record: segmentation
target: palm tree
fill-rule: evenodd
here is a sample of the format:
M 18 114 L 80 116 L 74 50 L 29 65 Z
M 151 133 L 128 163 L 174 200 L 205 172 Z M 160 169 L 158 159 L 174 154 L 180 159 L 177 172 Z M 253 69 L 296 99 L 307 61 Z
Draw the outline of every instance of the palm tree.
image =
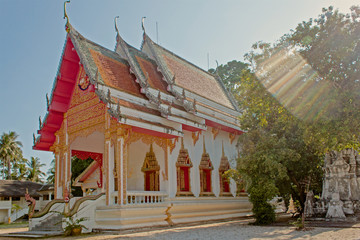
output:
M 12 179 L 19 180 L 25 180 L 27 179 L 27 175 L 29 171 L 29 170 L 27 167 L 29 161 L 25 158 L 21 158 L 19 161 L 14 163 L 12 169 Z
M 55 159 L 53 159 L 50 164 L 50 168 L 47 172 L 48 177 L 47 178 L 47 183 L 49 183 L 54 184 L 55 180 Z
M 45 166 L 45 164 L 44 163 L 40 163 L 40 159 L 37 157 L 31 157 L 30 161 L 27 163 L 28 167 L 28 173 L 29 171 L 28 178 L 29 180 L 35 182 L 42 182 L 41 176 L 42 177 L 46 176 L 45 175 L 45 173 L 41 171 L 41 167 Z
M 17 161 L 22 158 L 22 151 L 20 147 L 22 147 L 22 143 L 21 142 L 16 140 L 18 136 L 15 132 L 12 131 L 8 133 L 3 133 L 3 134 L 0 139 L 0 159 L 2 160 L 4 168 L 3 175 L 3 179 L 5 179 L 5 165 L 7 165 L 7 178 L 11 180 L 11 163 L 13 163 Z

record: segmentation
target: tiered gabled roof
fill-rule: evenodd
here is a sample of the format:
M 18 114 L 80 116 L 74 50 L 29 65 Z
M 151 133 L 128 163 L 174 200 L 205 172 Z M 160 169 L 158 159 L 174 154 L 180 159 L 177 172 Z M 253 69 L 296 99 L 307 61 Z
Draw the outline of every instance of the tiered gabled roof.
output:
M 210 100 L 210 95 L 212 101 L 223 105 L 235 111 L 237 105 L 231 102 L 229 94 L 224 87 L 221 81 L 211 74 L 198 67 L 157 44 L 152 41 L 148 35 L 144 33 L 144 40 L 142 46 L 142 50 L 157 60 L 156 61 L 168 82 L 172 82 L 173 86 L 177 86 L 189 92 Z
M 55 132 L 60 129 L 66 112 L 69 108 L 76 84 L 78 73 L 83 68 L 90 83 L 89 91 L 94 91 L 101 102 L 106 105 L 109 113 L 121 123 L 133 126 L 135 130 L 167 138 L 183 136 L 183 130 L 192 131 L 206 130 L 208 125 L 235 134 L 241 134 L 242 132 L 237 119 L 240 113 L 222 84 L 217 78 L 156 44 L 144 33 L 144 41 L 140 51 L 125 42 L 117 31 L 115 52 L 107 49 L 85 38 L 67 22 L 67 36 L 57 75 L 56 76 L 50 100 L 48 100 L 48 112 L 40 125 L 39 135 L 34 141 L 34 149 L 43 150 L 49 150 L 55 141 Z
M 150 58 L 154 59 L 158 66 L 158 69 L 164 76 L 163 80 L 167 82 L 169 91 L 181 102 L 186 110 L 194 114 L 207 120 L 206 125 L 213 127 L 219 128 L 226 131 L 241 133 L 238 120 L 240 113 L 237 105 L 231 94 L 227 91 L 221 80 L 216 76 L 198 67 L 168 50 L 153 42 L 149 36 L 144 31 L 143 38 L 143 42 L 141 48 L 143 52 L 147 53 Z M 231 128 L 235 129 L 238 131 L 231 130 Z

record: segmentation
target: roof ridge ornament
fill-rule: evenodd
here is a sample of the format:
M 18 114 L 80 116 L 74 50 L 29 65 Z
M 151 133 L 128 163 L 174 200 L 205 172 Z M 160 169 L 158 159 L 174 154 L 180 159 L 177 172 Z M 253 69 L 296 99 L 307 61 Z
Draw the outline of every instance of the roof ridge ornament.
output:
M 146 30 L 145 32 L 144 22 L 146 17 L 145 15 L 144 18 L 143 16 L 141 22 L 142 20 L 142 29 L 145 34 Z
M 64 15 L 63 19 L 66 19 L 67 21 L 65 27 L 66 32 L 70 32 L 70 27 L 69 18 L 67 14 L 66 8 L 66 4 L 71 2 L 69 1 L 71 0 L 66 0 L 64 3 Z
M 47 106 L 47 110 L 49 110 L 50 103 L 48 93 L 46 93 L 46 100 Z
M 39 127 L 40 131 L 42 127 L 42 123 L 41 116 L 39 116 Z
M 119 34 L 118 25 L 117 24 L 117 20 L 119 17 L 120 16 L 116 16 L 114 19 L 115 30 L 117 34 Z

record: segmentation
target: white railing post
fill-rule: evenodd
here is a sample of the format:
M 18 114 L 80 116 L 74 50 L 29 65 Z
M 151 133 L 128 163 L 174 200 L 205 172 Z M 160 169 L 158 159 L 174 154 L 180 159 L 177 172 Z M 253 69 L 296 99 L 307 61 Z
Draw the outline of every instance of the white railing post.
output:
M 148 204 L 157 204 L 165 202 L 167 196 L 166 192 L 154 191 L 128 191 L 127 194 L 128 198 L 127 200 L 127 204 L 131 205 Z

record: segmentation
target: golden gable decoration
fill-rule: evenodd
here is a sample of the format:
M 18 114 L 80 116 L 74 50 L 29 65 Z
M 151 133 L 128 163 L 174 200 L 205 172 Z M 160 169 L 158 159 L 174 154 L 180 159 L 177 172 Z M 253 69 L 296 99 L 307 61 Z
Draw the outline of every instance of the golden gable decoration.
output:
M 219 168 L 220 189 L 220 196 L 232 196 L 231 192 L 230 191 L 230 185 L 229 178 L 223 174 L 230 169 L 230 165 L 227 156 L 225 156 L 224 147 L 223 141 L 222 144 L 222 155 Z
M 215 196 L 212 191 L 212 170 L 214 169 L 209 155 L 206 151 L 205 144 L 205 138 L 203 135 L 203 152 L 199 167 L 200 173 L 200 195 L 198 196 Z
M 193 165 L 189 156 L 188 150 L 184 148 L 184 142 L 182 137 L 181 140 L 181 147 L 179 151 L 179 153 L 176 164 L 177 180 L 177 191 L 176 196 L 194 196 L 192 192 L 191 193 L 190 176 L 190 169 Z
M 155 153 L 154 153 L 152 144 L 151 142 L 149 152 L 147 152 L 144 161 L 141 171 L 144 172 L 144 190 L 147 191 L 159 191 L 159 173 L 160 167 L 156 159 Z

